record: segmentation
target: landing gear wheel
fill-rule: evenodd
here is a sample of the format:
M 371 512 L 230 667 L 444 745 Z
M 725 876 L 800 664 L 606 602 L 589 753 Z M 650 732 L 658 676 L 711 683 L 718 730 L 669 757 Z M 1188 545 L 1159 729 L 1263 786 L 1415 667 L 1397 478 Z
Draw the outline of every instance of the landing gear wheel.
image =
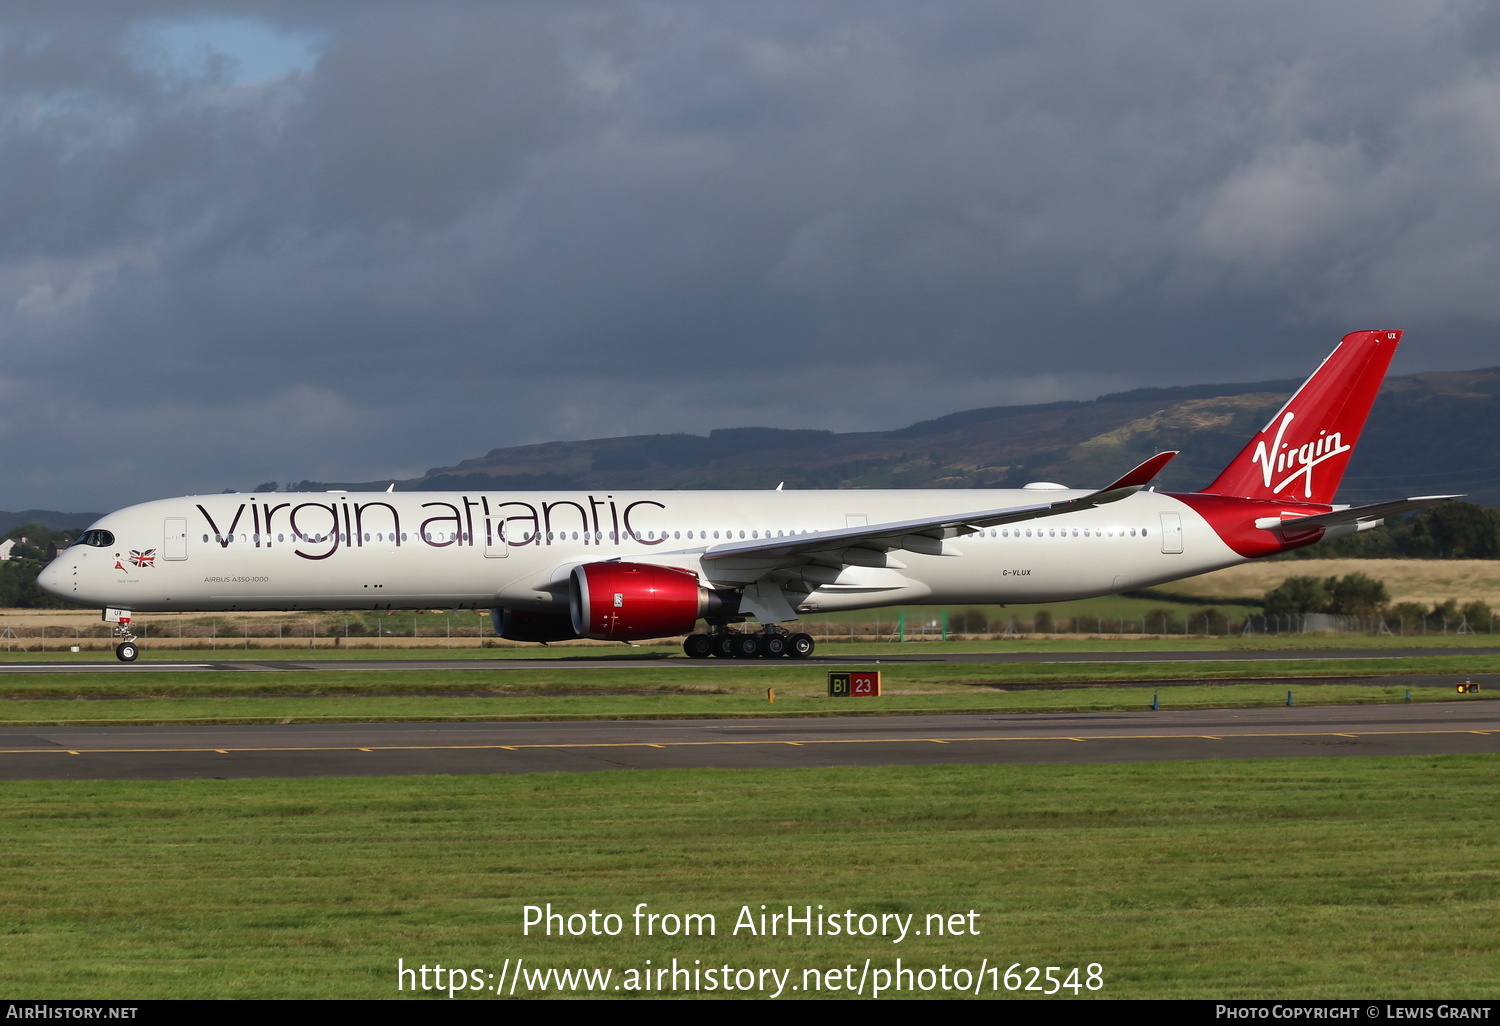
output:
M 733 635 L 733 657 L 745 659 L 758 658 L 762 652 L 760 639 L 754 635 Z
M 809 635 L 802 632 L 791 636 L 789 640 L 789 657 L 796 659 L 805 659 L 812 655 L 815 647 L 814 639 Z
M 691 659 L 704 659 L 712 655 L 714 647 L 713 640 L 710 636 L 702 634 L 692 634 L 685 639 L 683 646 L 685 654 Z
M 138 646 L 132 642 L 123 642 L 116 646 L 115 653 L 118 659 L 123 662 L 134 662 L 138 657 L 139 653 Z
M 763 653 L 766 658 L 781 658 L 787 654 L 789 646 L 788 640 L 785 636 L 772 634 L 763 636 L 761 645 Z
M 740 636 L 736 634 L 722 634 L 711 638 L 712 644 L 712 654 L 718 658 L 734 658 L 736 654 L 735 644 Z

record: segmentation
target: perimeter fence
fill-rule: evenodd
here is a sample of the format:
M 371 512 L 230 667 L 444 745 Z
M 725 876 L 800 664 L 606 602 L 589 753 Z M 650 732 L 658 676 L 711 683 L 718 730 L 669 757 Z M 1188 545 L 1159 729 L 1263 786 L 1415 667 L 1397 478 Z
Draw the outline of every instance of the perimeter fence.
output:
M 1040 609 L 1029 616 L 995 617 L 964 613 L 923 618 L 902 616 L 864 620 L 809 617 L 793 628 L 811 634 L 819 643 L 919 643 L 931 641 L 1005 641 L 1009 639 L 1086 637 L 1127 639 L 1323 635 L 1408 637 L 1494 633 L 1494 618 L 1474 626 L 1464 617 L 1353 616 L 1324 614 L 1228 616 L 1211 609 L 1183 616 L 1164 609 L 1133 618 L 1082 616 L 1062 619 Z M 130 625 L 142 643 L 184 650 L 446 649 L 532 647 L 497 637 L 486 611 L 435 611 L 388 622 L 383 616 L 312 614 L 284 618 L 142 618 Z M 110 624 L 28 624 L 0 626 L 0 650 L 29 652 L 110 649 L 117 643 Z M 619 646 L 619 642 L 577 641 L 553 643 L 558 646 Z M 638 643 L 679 643 L 680 635 Z

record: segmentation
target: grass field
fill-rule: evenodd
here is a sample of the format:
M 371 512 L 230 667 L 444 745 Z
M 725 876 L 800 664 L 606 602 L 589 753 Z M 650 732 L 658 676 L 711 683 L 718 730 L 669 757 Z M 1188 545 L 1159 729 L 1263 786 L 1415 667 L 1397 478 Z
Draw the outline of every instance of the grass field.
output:
M 919 996 L 958 997 L 943 984 L 1005 990 L 1005 969 L 1056 966 L 1081 986 L 1052 998 L 1493 998 L 1500 990 L 1500 873 L 1495 870 L 1494 755 L 1106 765 L 735 771 L 708 770 L 485 777 L 144 782 L 1 782 L 0 980 L 12 998 L 333 998 L 448 997 L 412 978 L 398 991 L 397 967 L 445 966 L 444 984 L 493 988 L 496 977 L 517 983 L 516 996 L 577 994 L 548 970 L 610 971 L 604 994 L 632 997 L 646 968 L 728 969 L 749 996 L 793 996 L 831 985 L 892 983 L 899 958 Z M 422 671 L 399 668 L 414 652 L 394 652 L 380 671 L 0 675 L 0 724 L 50 724 L 714 716 L 1141 709 L 1159 692 L 1163 708 L 1281 704 L 1292 689 L 1299 705 L 1404 700 L 1403 687 L 1330 681 L 1330 674 L 1500 673 L 1500 657 L 1482 652 L 1391 657 L 1420 638 L 1136 639 L 1133 651 L 1284 650 L 1289 658 L 1269 663 L 1019 664 L 883 663 L 887 696 L 864 704 L 824 698 L 825 664 L 708 662 L 606 669 L 590 663 L 670 649 L 474 651 L 474 670 Z M 959 935 L 765 937 L 732 931 L 744 908 L 757 915 L 816 906 L 923 930 L 934 914 Z M 524 906 L 550 904 L 561 914 L 619 914 L 620 936 L 524 936 Z M 631 914 L 641 902 L 657 914 L 712 914 L 714 936 L 634 936 Z M 830 644 L 819 649 L 865 666 L 890 653 L 994 650 L 994 643 Z M 1006 651 L 1110 651 L 1118 639 L 1058 638 L 1007 641 Z M 1297 651 L 1336 644 L 1366 656 L 1337 663 L 1295 659 Z M 527 653 L 534 666 L 510 672 L 483 667 L 483 659 Z M 1487 636 L 1429 637 L 1427 647 L 1486 648 Z M 1454 699 L 1449 689 L 1416 688 L 1413 700 Z M 202 653 L 150 649 L 149 659 L 202 658 Z M 452 999 L 494 997 L 482 988 Z
M 889 639 L 846 641 L 834 635 L 818 644 L 818 656 L 881 658 L 888 655 L 938 656 L 944 653 L 1047 652 L 1177 652 L 1292 651 L 1336 648 L 1354 650 L 1500 648 L 1500 635 L 1486 633 L 1450 634 L 1431 633 L 1404 636 L 1357 634 L 1261 634 L 1222 636 L 1186 635 L 1101 635 L 1079 634 L 1030 635 L 979 640 L 912 636 L 903 644 Z M 215 649 L 177 646 L 172 638 L 141 642 L 142 663 L 262 660 L 419 659 L 472 659 L 477 661 L 523 659 L 572 661 L 668 658 L 686 659 L 677 640 L 634 643 L 566 642 L 548 646 L 509 644 L 499 649 L 469 645 L 432 649 L 407 646 L 347 649 L 333 646 L 279 650 L 226 643 Z M 67 646 L 6 648 L 0 640 L 0 664 L 66 661 L 93 662 L 109 658 L 105 648 L 70 652 Z
M 1500 608 L 1500 560 L 1329 559 L 1298 560 L 1257 561 L 1176 582 L 1164 588 L 1170 592 L 1211 598 L 1261 595 L 1293 576 L 1331 577 L 1360 572 L 1385 583 L 1392 603 L 1413 602 L 1429 605 L 1455 599 L 1461 604 L 1478 599 Z
M 1226 684 L 1210 686 L 1097 687 L 1016 692 L 900 695 L 877 704 L 832 700 L 820 695 L 778 695 L 774 706 L 763 696 L 704 696 L 665 690 L 654 695 L 564 694 L 514 698 L 458 696 L 221 696 L 123 699 L 106 702 L 36 699 L 7 702 L 0 710 L 0 726 L 101 726 L 187 724 L 422 722 L 554 720 L 689 719 L 919 714 L 1142 711 L 1158 700 L 1161 709 L 1269 707 L 1283 705 L 1290 690 L 1297 705 L 1314 706 L 1400 702 L 1453 701 L 1457 696 L 1450 689 L 1368 686 L 1303 680 L 1272 684 Z M 1493 701 L 1495 692 L 1462 696 L 1465 701 Z
M 1390 683 L 1361 684 L 1359 676 L 1500 673 L 1500 655 L 1482 653 L 1389 657 L 1388 646 L 1370 645 L 1367 657 L 1334 662 L 1295 659 L 1296 648 L 1287 648 L 1288 658 L 1268 662 L 1026 663 L 877 662 L 885 646 L 829 646 L 848 650 L 850 665 L 880 668 L 884 695 L 874 700 L 837 700 L 826 697 L 827 663 L 690 661 L 684 658 L 669 666 L 594 667 L 591 661 L 537 657 L 523 670 L 473 669 L 434 671 L 400 669 L 403 659 L 392 658 L 389 669 L 312 671 L 7 674 L 0 677 L 0 725 L 24 725 L 487 720 L 865 715 L 953 712 L 1104 711 L 1148 708 L 1157 692 L 1166 708 L 1282 705 L 1290 689 L 1304 705 L 1405 701 L 1407 689 Z M 1412 688 L 1412 701 L 1454 698 L 1447 688 Z M 930 651 L 972 647 L 967 643 L 931 644 Z M 1500 695 L 1499 689 L 1468 697 L 1479 702 Z M 1049 642 L 1035 641 L 1031 646 L 1044 652 Z
M 1102 967 L 1100 997 L 1494 998 L 1500 991 L 1500 875 L 1492 864 L 1500 832 L 1493 810 L 1494 757 L 1443 757 L 1037 767 L 1018 766 L 737 772 L 706 770 L 505 777 L 0 784 L 4 877 L 0 980 L 12 998 L 398 997 L 396 963 L 477 970 L 482 987 L 506 967 L 611 969 L 606 991 L 651 964 L 789 970 L 788 985 L 807 985 L 803 970 L 856 968 L 929 970 L 1012 966 Z M 767 937 L 731 932 L 743 906 L 761 907 L 900 915 L 959 914 L 963 936 Z M 549 904 L 562 913 L 620 913 L 621 937 L 522 936 L 523 906 Z M 714 937 L 633 937 L 630 914 L 640 902 L 656 913 L 713 913 Z

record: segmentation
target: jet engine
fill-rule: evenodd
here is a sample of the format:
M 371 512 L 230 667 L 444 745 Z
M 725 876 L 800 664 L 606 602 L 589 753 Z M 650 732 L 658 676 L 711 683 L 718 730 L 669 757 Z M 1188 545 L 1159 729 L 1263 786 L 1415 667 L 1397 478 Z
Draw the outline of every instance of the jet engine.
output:
M 492 620 L 496 634 L 500 637 L 514 641 L 543 643 L 577 639 L 579 635 L 573 630 L 570 616 L 563 614 L 553 614 L 496 608 L 492 610 Z
M 702 586 L 694 572 L 675 568 L 622 562 L 603 562 L 576 566 L 570 578 L 571 627 L 579 635 L 596 639 L 623 641 L 663 637 L 692 631 L 700 617 L 732 613 L 739 597 L 734 594 L 720 594 Z

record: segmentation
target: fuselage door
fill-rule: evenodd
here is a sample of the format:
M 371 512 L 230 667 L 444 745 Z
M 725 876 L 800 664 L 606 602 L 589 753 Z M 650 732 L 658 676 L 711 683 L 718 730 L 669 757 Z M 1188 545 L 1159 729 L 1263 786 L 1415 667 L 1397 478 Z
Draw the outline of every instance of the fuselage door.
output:
M 187 520 L 183 518 L 164 518 L 163 560 L 183 560 L 187 558 Z
M 505 535 L 506 519 L 498 517 L 487 517 L 485 521 L 485 556 L 491 558 L 502 558 L 508 556 L 508 546 Z
M 1184 552 L 1182 523 L 1180 514 L 1163 511 L 1160 515 L 1161 533 L 1161 553 L 1175 554 Z

